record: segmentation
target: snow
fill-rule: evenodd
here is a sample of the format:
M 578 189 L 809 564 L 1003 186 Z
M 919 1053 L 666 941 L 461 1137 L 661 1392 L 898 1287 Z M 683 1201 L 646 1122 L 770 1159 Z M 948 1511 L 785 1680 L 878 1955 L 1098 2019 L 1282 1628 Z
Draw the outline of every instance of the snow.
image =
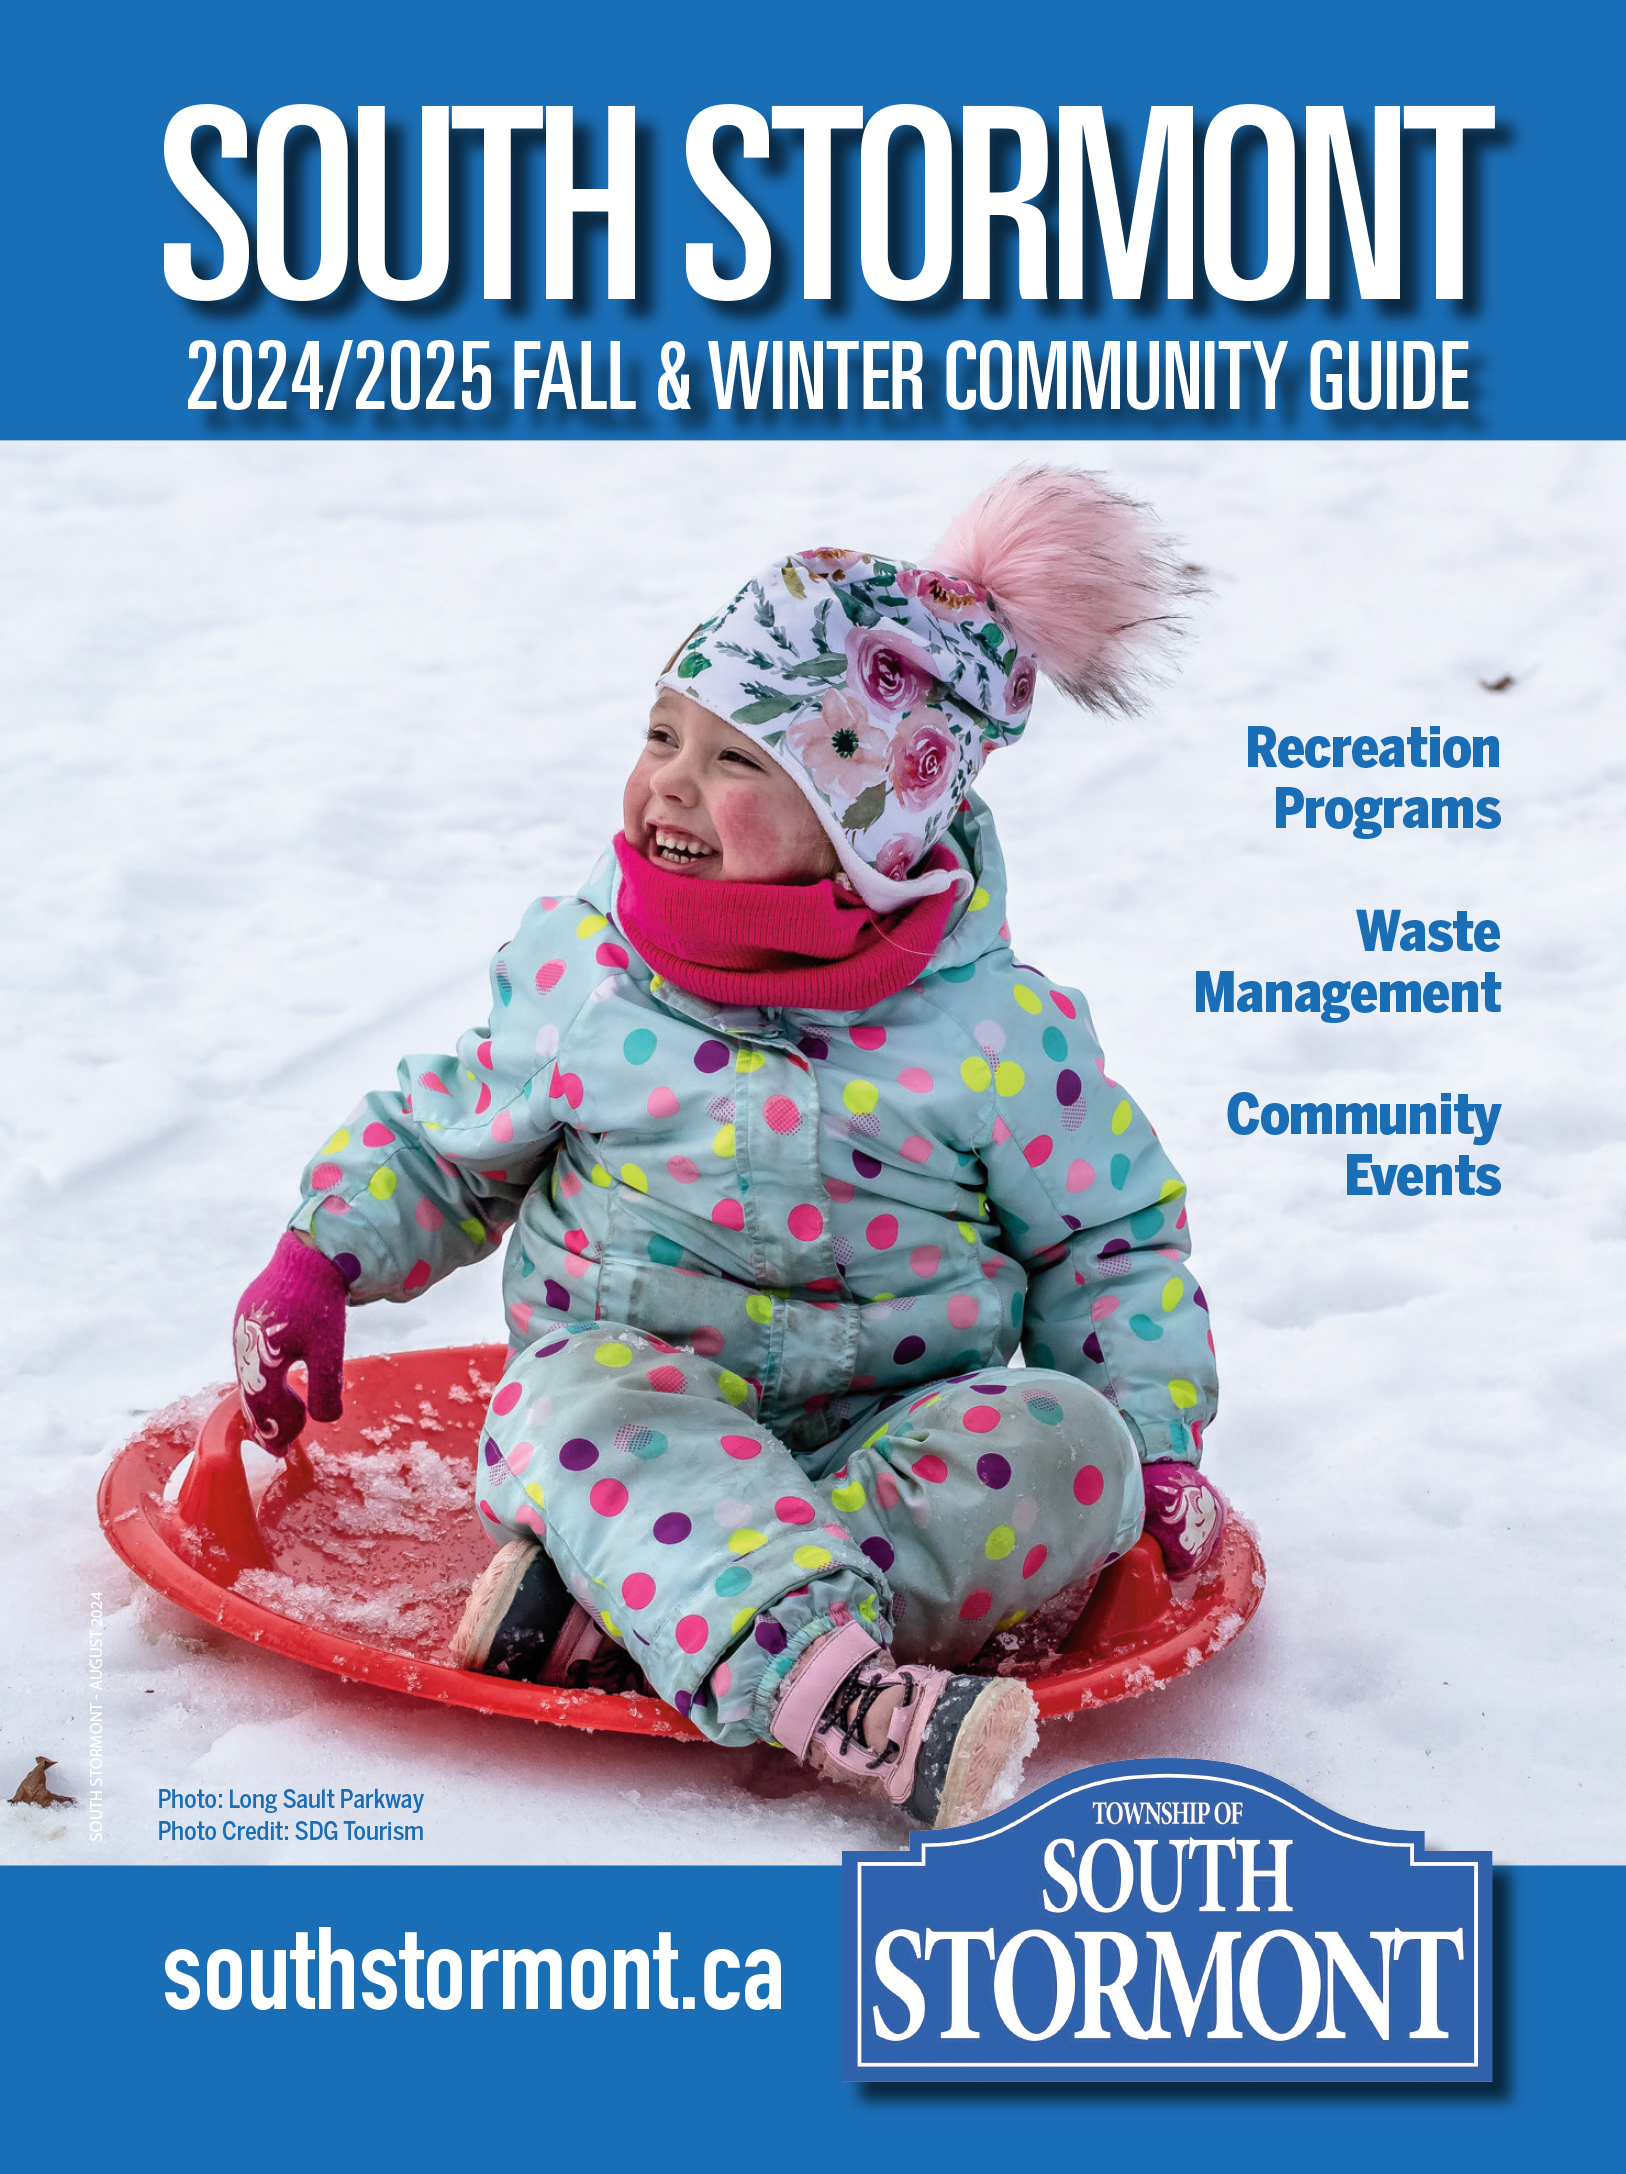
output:
M 1112 1071 L 1133 1084 L 1190 1184 L 1197 1258 L 1216 1322 L 1223 1395 L 1206 1466 L 1257 1525 L 1270 1584 L 1247 1634 L 1164 1692 L 1045 1726 L 1030 1783 L 1106 1758 L 1189 1754 L 1259 1766 L 1351 1815 L 1520 1862 L 1621 1858 L 1619 1330 L 1622 1169 L 1619 870 L 1626 774 L 1619 748 L 1621 447 L 1510 444 L 1125 446 L 1110 468 L 1158 509 L 1210 577 L 1180 677 L 1139 722 L 1083 721 L 1047 695 L 1025 745 L 985 773 L 1010 854 L 1017 953 L 1089 991 Z M 652 674 L 686 630 L 774 552 L 829 540 L 921 553 L 1004 453 L 968 446 L 268 447 L 84 444 L 0 447 L 6 739 L 0 967 L 10 994 L 0 1132 L 9 1273 L 0 1333 L 0 1795 L 45 1751 L 80 1809 L 0 1809 L 0 1856 L 19 1862 L 256 1860 L 312 1850 L 157 1842 L 158 1790 L 350 1787 L 424 1791 L 424 1845 L 358 1844 L 340 1860 L 824 1862 L 901 1830 L 773 1754 L 532 1728 L 344 1684 L 238 1642 L 134 1586 L 96 1528 L 97 1477 L 138 1420 L 226 1372 L 232 1301 L 272 1247 L 303 1159 L 404 1049 L 442 1046 L 485 1013 L 485 962 L 539 889 L 574 881 L 609 834 Z M 1449 785 L 1502 796 L 1503 828 L 1469 835 L 1274 830 L 1270 774 L 1245 767 L 1244 727 L 1499 734 L 1502 769 Z M 1348 1020 L 1194 1016 L 1194 969 L 1319 979 L 1364 972 L 1355 907 L 1497 918 L 1504 989 L 1502 1016 Z M 1268 1099 L 1500 1100 L 1498 1199 L 1347 1199 L 1341 1142 L 1232 1136 L 1224 1104 L 1241 1087 Z M 352 1317 L 354 1354 L 498 1334 L 496 1270 L 477 1269 L 407 1306 Z M 85 1818 L 93 1595 L 104 1611 L 105 1845 L 92 1848 Z

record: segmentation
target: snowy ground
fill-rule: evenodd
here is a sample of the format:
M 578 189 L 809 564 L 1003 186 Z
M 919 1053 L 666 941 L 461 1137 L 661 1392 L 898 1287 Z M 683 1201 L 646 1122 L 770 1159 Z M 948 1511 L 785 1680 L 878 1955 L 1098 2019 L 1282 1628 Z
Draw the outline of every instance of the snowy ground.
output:
M 1352 1815 L 1523 1862 L 1621 1859 L 1620 1543 L 1626 1515 L 1618 1416 L 1622 1155 L 1620 644 L 1622 448 L 1511 446 L 1129 448 L 1112 461 L 1212 574 L 1182 679 L 1145 721 L 1102 726 L 1045 697 L 1026 745 L 986 773 L 1011 856 L 1017 953 L 1088 989 L 1112 1067 L 1145 1101 L 1191 1186 L 1198 1259 L 1214 1310 L 1224 1387 L 1208 1467 L 1257 1523 L 1271 1572 L 1263 1611 L 1238 1646 L 1168 1693 L 1046 1729 L 1032 1781 L 1104 1758 L 1186 1753 L 1259 1765 Z M 53 1754 L 59 1787 L 85 1795 L 92 1593 L 105 1609 L 106 1849 L 87 1849 L 84 1810 L 0 1809 L 0 1856 L 27 1863 L 254 1855 L 156 1843 L 158 1788 L 384 1787 L 426 1793 L 424 1860 L 817 1861 L 900 1832 L 777 1758 L 479 1720 L 343 1684 L 232 1642 L 139 1591 L 106 1551 L 93 1514 L 97 1476 L 143 1412 L 225 1375 L 231 1302 L 274 1244 L 303 1158 L 403 1049 L 439 1046 L 484 1013 L 485 960 L 540 887 L 573 882 L 610 831 L 651 675 L 689 627 L 775 551 L 831 540 L 914 554 L 1002 463 L 999 448 L 240 448 L 89 444 L 0 448 L 5 788 L 0 804 L 8 1092 L 0 1102 L 7 1299 L 0 1327 L 0 1784 Z M 1245 768 L 1247 724 L 1290 730 L 1498 732 L 1504 827 L 1472 836 L 1275 831 L 1268 775 Z M 1348 1022 L 1193 1016 L 1194 968 L 1322 979 L 1361 971 L 1356 906 L 1498 919 L 1504 1015 Z M 1499 1199 L 1346 1199 L 1340 1142 L 1232 1137 L 1224 1104 L 1238 1087 L 1271 1098 L 1499 1100 Z M 488 1338 L 499 1324 L 496 1270 L 477 1270 L 414 1305 L 352 1316 L 353 1352 Z

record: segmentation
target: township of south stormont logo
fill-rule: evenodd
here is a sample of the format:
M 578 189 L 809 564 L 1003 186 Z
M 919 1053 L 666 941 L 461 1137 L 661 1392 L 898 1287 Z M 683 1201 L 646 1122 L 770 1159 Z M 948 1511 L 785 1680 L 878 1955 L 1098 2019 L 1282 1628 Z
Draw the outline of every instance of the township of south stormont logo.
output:
M 844 1855 L 844 2069 L 848 2080 L 1491 2081 L 1491 1866 L 1488 1852 L 1429 1853 L 1421 1834 L 1360 1825 L 1263 1773 L 1202 1760 L 1126 1761 L 1066 1776 L 973 1828 L 914 1836 L 907 1851 Z

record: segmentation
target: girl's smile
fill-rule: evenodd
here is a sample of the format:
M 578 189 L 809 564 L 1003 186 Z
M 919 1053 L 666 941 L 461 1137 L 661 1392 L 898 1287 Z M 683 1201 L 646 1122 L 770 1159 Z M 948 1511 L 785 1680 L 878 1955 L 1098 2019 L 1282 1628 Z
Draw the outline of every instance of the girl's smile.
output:
M 702 879 L 791 884 L 813 882 L 836 872 L 836 855 L 807 798 L 788 772 L 745 735 L 690 698 L 664 689 L 653 706 L 646 741 L 624 791 L 623 826 L 628 842 L 654 864 Z

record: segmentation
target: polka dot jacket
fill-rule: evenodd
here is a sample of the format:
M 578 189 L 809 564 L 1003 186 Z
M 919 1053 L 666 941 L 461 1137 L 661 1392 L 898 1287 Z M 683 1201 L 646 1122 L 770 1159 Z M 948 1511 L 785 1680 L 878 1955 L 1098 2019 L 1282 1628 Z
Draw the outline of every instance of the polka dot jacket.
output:
M 1142 1111 L 1106 1071 L 1083 998 L 1014 959 L 1004 918 L 1004 869 L 990 811 L 972 796 L 950 836 L 977 883 L 918 982 L 859 1015 L 712 1006 L 654 975 L 616 928 L 617 863 L 607 852 L 576 896 L 540 898 L 492 964 L 492 1016 L 450 1052 L 403 1059 L 396 1090 L 371 1093 L 307 1166 L 294 1227 L 308 1230 L 349 1279 L 351 1303 L 409 1299 L 508 1236 L 503 1295 L 514 1349 L 599 1321 L 629 1324 L 710 1359 L 753 1388 L 758 1412 L 794 1453 L 816 1451 L 884 1396 L 1007 1360 L 1020 1342 L 1028 1362 L 1077 1377 L 1118 1409 L 1144 1457 L 1198 1460 L 1217 1389 L 1206 1301 L 1190 1272 L 1184 1188 Z

